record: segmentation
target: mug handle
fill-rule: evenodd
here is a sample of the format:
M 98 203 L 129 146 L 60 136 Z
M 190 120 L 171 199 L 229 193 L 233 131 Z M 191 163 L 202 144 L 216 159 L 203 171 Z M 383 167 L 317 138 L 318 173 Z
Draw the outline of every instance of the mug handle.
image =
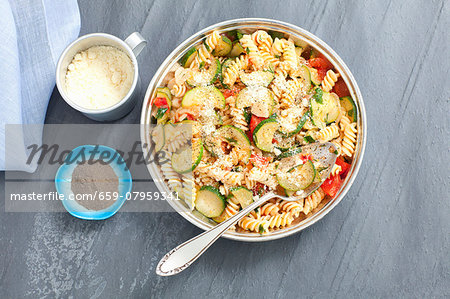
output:
M 128 36 L 125 40 L 124 42 L 127 43 L 132 50 L 135 56 L 137 57 L 143 49 L 146 46 L 147 42 L 142 36 L 139 32 L 134 32 Z

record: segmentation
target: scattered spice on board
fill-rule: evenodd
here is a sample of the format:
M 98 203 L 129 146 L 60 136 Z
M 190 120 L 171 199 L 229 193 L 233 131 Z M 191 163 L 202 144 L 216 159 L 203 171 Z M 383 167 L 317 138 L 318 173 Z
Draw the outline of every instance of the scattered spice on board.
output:
M 112 167 L 99 160 L 88 160 L 76 166 L 72 175 L 71 188 L 79 204 L 90 210 L 102 210 L 112 205 L 116 201 L 119 184 L 119 179 Z M 103 200 L 99 199 L 101 193 Z M 111 198 L 108 200 L 105 198 Z

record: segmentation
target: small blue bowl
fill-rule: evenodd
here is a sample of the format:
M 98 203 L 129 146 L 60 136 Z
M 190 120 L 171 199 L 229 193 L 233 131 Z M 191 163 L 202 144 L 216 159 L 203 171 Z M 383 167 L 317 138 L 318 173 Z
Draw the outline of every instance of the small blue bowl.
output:
M 131 192 L 132 186 L 132 179 L 131 174 L 120 154 L 115 150 L 109 147 L 101 145 L 96 146 L 92 145 L 84 145 L 73 149 L 69 155 L 65 158 L 64 164 L 59 167 L 55 177 L 55 184 L 57 192 L 63 195 L 64 199 L 62 201 L 64 208 L 73 216 L 81 219 L 92 220 L 104 220 L 114 215 L 122 206 L 126 200 L 128 192 Z M 83 161 L 83 156 L 80 156 L 80 152 L 84 151 L 85 155 L 90 158 L 92 151 L 96 147 L 96 154 L 92 157 L 96 160 L 100 159 L 100 153 L 108 152 L 110 157 L 102 158 L 102 160 L 110 162 L 108 165 L 112 167 L 119 179 L 118 195 L 119 195 L 113 205 L 101 210 L 90 210 L 81 205 L 74 199 L 68 199 L 73 197 L 73 193 L 71 189 L 71 182 L 73 171 L 78 164 L 76 163 Z M 76 160 L 72 159 L 77 156 Z M 113 156 L 114 160 L 110 161 Z

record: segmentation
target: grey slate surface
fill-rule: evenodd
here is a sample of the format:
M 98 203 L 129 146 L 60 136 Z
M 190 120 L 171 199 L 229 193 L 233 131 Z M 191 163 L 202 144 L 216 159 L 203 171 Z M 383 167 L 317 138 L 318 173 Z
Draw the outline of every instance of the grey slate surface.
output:
M 221 239 L 193 266 L 178 276 L 167 278 L 157 277 L 153 271 L 163 253 L 201 231 L 175 213 L 148 214 L 131 213 L 119 214 L 107 221 L 95 222 L 80 221 L 67 214 L 24 214 L 0 212 L 0 298 L 121 298 L 266 297 L 368 298 L 372 297 L 417 298 L 450 296 L 450 238 L 449 157 L 450 40 L 448 30 L 450 26 L 450 3 L 446 1 L 338 1 L 226 1 L 84 1 L 79 2 L 82 20 L 81 34 L 93 32 L 107 32 L 123 38 L 133 31 L 139 31 L 150 42 L 139 58 L 142 96 L 149 81 L 161 62 L 183 40 L 200 29 L 223 20 L 241 17 L 263 17 L 279 19 L 303 27 L 323 39 L 342 57 L 354 74 L 364 95 L 368 119 L 368 138 L 364 162 L 353 186 L 343 201 L 320 222 L 298 234 L 281 240 L 257 244 L 243 243 Z M 55 90 L 47 114 L 47 123 L 86 123 L 90 121 L 67 106 Z M 124 123 L 138 123 L 140 111 L 139 104 L 127 117 L 118 122 Z

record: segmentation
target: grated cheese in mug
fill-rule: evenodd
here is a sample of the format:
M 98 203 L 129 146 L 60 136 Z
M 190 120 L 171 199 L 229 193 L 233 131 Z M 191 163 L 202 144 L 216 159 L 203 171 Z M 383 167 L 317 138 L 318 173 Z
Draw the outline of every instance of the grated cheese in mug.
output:
M 82 107 L 90 109 L 101 109 L 109 107 L 119 102 L 126 96 L 130 89 L 134 78 L 134 67 L 130 58 L 126 53 L 112 46 L 95 46 L 83 51 L 77 53 L 68 67 L 65 79 L 65 85 L 67 94 L 70 99 Z

